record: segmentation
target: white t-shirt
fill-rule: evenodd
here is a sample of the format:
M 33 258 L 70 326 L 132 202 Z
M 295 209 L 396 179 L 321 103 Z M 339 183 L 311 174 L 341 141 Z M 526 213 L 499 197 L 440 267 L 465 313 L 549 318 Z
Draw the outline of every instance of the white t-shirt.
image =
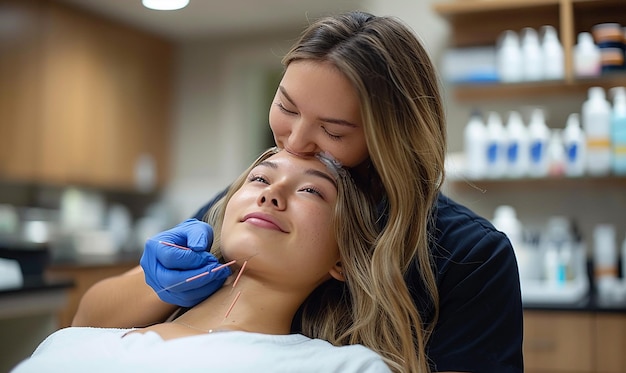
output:
M 156 332 L 132 333 L 122 338 L 130 329 L 69 327 L 58 331 L 49 336 L 39 345 L 30 358 L 23 361 L 13 369 L 11 373 L 42 372 L 111 372 L 115 373 L 134 372 L 294 372 L 391 372 L 378 354 L 361 345 L 336 347 L 323 340 L 309 338 L 299 334 L 283 335 L 272 335 L 234 331 L 222 332 L 164 340 Z

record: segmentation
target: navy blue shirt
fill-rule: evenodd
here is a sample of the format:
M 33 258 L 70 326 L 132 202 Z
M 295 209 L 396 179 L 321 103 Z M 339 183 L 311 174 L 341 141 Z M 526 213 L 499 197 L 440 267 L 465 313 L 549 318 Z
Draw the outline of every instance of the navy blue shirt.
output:
M 506 235 L 496 230 L 490 222 L 440 193 L 434 213 L 434 228 L 431 239 L 431 248 L 440 300 L 438 321 L 427 346 L 427 353 L 433 371 L 456 371 L 512 373 L 523 372 L 522 344 L 523 320 L 518 268 L 512 247 Z M 412 267 L 405 276 L 412 296 L 425 320 L 432 320 L 433 305 L 421 284 L 417 267 Z M 197 212 L 194 217 L 200 221 L 213 203 L 225 193 L 225 190 Z

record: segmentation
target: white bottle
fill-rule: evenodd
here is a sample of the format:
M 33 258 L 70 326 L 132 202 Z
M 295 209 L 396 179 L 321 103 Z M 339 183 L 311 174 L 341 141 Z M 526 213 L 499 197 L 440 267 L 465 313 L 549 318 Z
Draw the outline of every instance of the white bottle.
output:
M 614 284 L 617 278 L 618 269 L 617 266 L 617 257 L 615 229 L 613 225 L 607 224 L 600 224 L 595 227 L 593 233 L 594 240 L 593 255 L 593 259 L 594 277 L 600 298 L 608 298 L 612 292 Z
M 529 134 L 520 114 L 518 111 L 510 111 L 507 122 L 505 126 L 507 143 L 506 147 L 507 169 L 506 175 L 510 177 L 517 178 L 526 176 L 528 171 L 529 153 Z
M 506 170 L 506 143 L 505 132 L 500 115 L 496 112 L 488 112 L 486 129 L 487 127 L 487 167 L 486 171 L 489 178 L 499 178 L 503 177 Z
M 470 179 L 480 179 L 486 177 L 487 159 L 486 140 L 487 130 L 480 112 L 475 110 L 471 115 L 468 122 L 465 127 L 464 132 L 464 151 L 466 160 L 465 163 L 465 170 L 466 176 Z
M 574 48 L 573 57 L 574 72 L 576 77 L 595 77 L 601 75 L 601 55 L 599 47 L 594 43 L 593 36 L 588 32 L 582 32 L 578 34 L 577 43 Z
M 524 81 L 539 81 L 544 79 L 544 68 L 543 55 L 537 32 L 534 28 L 526 27 L 521 31 L 521 45 L 523 66 L 522 67 Z
M 530 257 L 528 251 L 524 245 L 523 236 L 523 225 L 517 217 L 515 209 L 511 206 L 507 205 L 502 205 L 497 207 L 494 213 L 494 217 L 492 223 L 496 229 L 506 234 L 513 248 L 517 261 L 519 273 L 521 279 L 529 278 L 529 272 L 534 268 L 529 268 L 534 264 L 529 261 Z
M 522 68 L 522 54 L 518 34 L 512 30 L 507 30 L 499 35 L 496 52 L 496 63 L 498 75 L 501 82 L 506 83 L 511 83 L 523 81 Z
M 611 108 L 610 103 L 606 100 L 604 89 L 600 87 L 591 87 L 588 92 L 588 99 L 583 103 L 581 112 L 582 116 L 582 123 L 587 141 L 587 163 L 586 170 L 589 175 L 596 176 L 601 176 L 609 174 L 611 166 L 611 145 L 610 141 L 611 115 Z
M 548 159 L 548 174 L 553 177 L 559 177 L 564 175 L 565 171 L 565 150 L 564 145 L 562 139 L 561 130 L 557 129 L 552 129 L 550 135 L 550 139 L 548 145 L 547 153 Z
M 544 78 L 547 80 L 559 80 L 564 78 L 564 56 L 563 47 L 558 38 L 556 30 L 553 26 L 547 25 L 541 29 L 543 35 L 541 47 L 542 47 L 542 58 L 544 66 Z
M 610 91 L 613 95 L 613 108 L 611 118 L 611 140 L 612 170 L 614 174 L 622 176 L 626 175 L 626 87 L 613 87 Z
M 563 132 L 563 141 L 565 149 L 565 175 L 571 177 L 579 177 L 584 175 L 586 162 L 586 140 L 585 135 L 581 127 L 578 113 L 571 113 L 568 117 L 565 128 Z
M 546 124 L 543 109 L 537 108 L 532 111 L 528 128 L 529 130 L 529 163 L 528 174 L 532 177 L 544 177 L 548 175 L 548 165 L 547 148 L 550 135 L 550 131 Z

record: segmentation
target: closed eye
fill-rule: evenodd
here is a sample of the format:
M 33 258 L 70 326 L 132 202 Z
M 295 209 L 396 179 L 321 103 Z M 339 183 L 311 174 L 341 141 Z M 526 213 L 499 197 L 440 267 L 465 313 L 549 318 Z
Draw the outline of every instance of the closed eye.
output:
M 275 102 L 275 104 L 279 109 L 281 111 L 285 113 L 293 115 L 297 115 L 298 113 L 287 109 L 283 104 L 279 102 Z

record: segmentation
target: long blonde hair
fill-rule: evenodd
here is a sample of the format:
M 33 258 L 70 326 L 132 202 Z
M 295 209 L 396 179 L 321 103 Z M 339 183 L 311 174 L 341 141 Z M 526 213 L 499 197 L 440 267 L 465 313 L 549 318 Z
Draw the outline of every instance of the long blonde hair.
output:
M 382 354 L 394 371 L 409 372 L 430 372 L 425 348 L 438 317 L 439 301 L 429 244 L 433 210 L 444 176 L 444 161 L 446 145 L 445 118 L 439 90 L 438 78 L 429 56 L 413 32 L 395 17 L 378 17 L 362 12 L 351 12 L 335 16 L 323 18 L 311 24 L 283 59 L 284 66 L 298 60 L 311 60 L 331 63 L 346 76 L 358 93 L 370 162 L 373 167 L 367 180 L 358 186 L 372 195 L 382 186 L 381 200 L 385 202 L 387 219 L 375 241 L 368 272 L 359 267 L 349 273 L 349 281 L 360 282 L 354 286 L 365 294 L 355 295 L 352 303 L 354 323 L 347 332 L 350 336 L 349 341 L 362 343 Z M 434 306 L 434 317 L 430 320 L 424 320 L 412 298 L 404 278 L 410 266 L 416 266 L 422 282 L 410 286 L 424 288 Z M 369 272 L 369 277 L 358 275 Z

